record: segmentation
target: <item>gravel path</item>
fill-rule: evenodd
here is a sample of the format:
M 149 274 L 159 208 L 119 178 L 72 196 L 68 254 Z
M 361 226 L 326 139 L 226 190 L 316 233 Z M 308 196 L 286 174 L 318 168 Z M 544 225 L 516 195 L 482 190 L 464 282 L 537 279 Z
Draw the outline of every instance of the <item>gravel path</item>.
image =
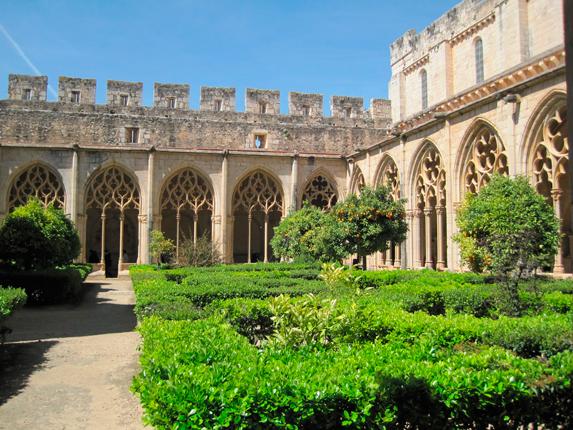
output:
M 129 278 L 113 279 L 87 279 L 86 293 L 80 305 L 74 306 L 69 305 L 19 309 L 7 324 L 14 332 L 7 336 L 7 343 L 0 350 L 0 429 L 16 430 L 21 429 L 143 429 L 141 422 L 141 410 L 138 400 L 129 390 L 132 377 L 138 370 L 138 353 L 139 335 L 134 331 L 136 320 L 133 311 L 134 295 Z

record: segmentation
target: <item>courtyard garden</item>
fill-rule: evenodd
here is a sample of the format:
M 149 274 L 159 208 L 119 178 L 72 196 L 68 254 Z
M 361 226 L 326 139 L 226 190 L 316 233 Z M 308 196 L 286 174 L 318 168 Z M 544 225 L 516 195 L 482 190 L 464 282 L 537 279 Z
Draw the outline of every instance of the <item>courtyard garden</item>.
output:
M 229 428 L 260 429 L 277 428 L 413 428 L 436 429 L 459 428 L 513 428 L 531 423 L 543 424 L 548 428 L 570 428 L 573 414 L 573 282 L 542 279 L 521 283 L 519 316 L 507 301 L 500 285 L 483 275 L 411 271 L 362 272 L 330 265 L 276 263 L 263 265 L 234 265 L 199 268 L 162 269 L 152 266 L 132 267 L 131 274 L 137 299 L 136 309 L 142 337 L 141 372 L 132 385 L 144 406 L 147 422 L 157 428 Z

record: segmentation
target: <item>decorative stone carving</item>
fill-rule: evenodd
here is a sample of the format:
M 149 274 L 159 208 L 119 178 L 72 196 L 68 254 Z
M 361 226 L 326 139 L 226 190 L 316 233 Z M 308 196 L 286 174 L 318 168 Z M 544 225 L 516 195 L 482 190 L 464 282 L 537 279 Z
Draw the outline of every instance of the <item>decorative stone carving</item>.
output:
M 247 177 L 240 183 L 235 192 L 233 200 L 233 213 L 242 210 L 251 215 L 253 211 L 261 211 L 267 214 L 274 211 L 283 213 L 283 200 L 282 195 L 275 181 L 263 172 L 257 171 Z
M 446 176 L 441 157 L 436 148 L 432 146 L 425 153 L 421 161 L 416 181 L 416 190 L 417 204 L 422 208 L 439 205 L 445 205 L 445 194 Z
M 115 208 L 121 211 L 128 209 L 140 209 L 140 198 L 138 189 L 130 176 L 117 167 L 112 166 L 105 169 L 98 174 L 91 180 L 87 191 L 86 208 L 97 208 L 106 209 Z
M 303 194 L 302 200 L 308 202 L 312 205 L 320 208 L 324 210 L 328 210 L 337 203 L 337 195 L 335 189 L 327 178 L 322 175 L 317 175 L 308 182 Z
M 468 192 L 477 193 L 485 185 L 489 182 L 493 174 L 509 175 L 507 157 L 504 146 L 497 134 L 487 126 L 483 126 L 475 135 L 471 143 L 471 150 L 467 163 L 466 161 L 464 179 L 465 187 Z
M 389 189 L 391 197 L 395 200 L 400 199 L 400 181 L 398 169 L 396 164 L 392 158 L 388 158 L 382 167 L 378 182 L 379 185 L 385 186 Z
M 183 209 L 188 209 L 196 214 L 201 210 L 213 211 L 213 197 L 211 189 L 205 179 L 197 174 L 192 169 L 187 169 L 172 177 L 164 188 L 161 197 L 161 209 L 173 209 L 179 211 Z
M 14 181 L 10 189 L 8 203 L 9 211 L 17 207 L 25 204 L 30 197 L 37 197 L 45 207 L 51 204 L 58 208 L 63 208 L 65 199 L 64 189 L 57 175 L 41 164 L 37 164 L 30 167 L 18 175 Z

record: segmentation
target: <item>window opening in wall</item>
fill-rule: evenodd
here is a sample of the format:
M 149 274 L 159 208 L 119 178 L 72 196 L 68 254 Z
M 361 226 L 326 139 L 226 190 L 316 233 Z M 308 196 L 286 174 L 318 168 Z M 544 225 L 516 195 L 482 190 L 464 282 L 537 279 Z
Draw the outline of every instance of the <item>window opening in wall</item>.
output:
M 484 74 L 483 51 L 483 43 L 481 38 L 477 38 L 475 42 L 475 56 L 476 78 L 476 83 L 480 83 L 484 81 Z
M 352 109 L 351 107 L 348 107 L 344 108 L 344 117 L 346 118 L 350 118 L 352 113 Z
M 428 108 L 428 97 L 427 78 L 427 74 L 426 70 L 422 70 L 420 75 L 421 79 L 421 94 L 422 110 L 424 110 Z
M 126 143 L 138 143 L 139 133 L 139 128 L 133 127 L 126 127 L 125 132 L 125 137 Z
M 80 91 L 74 90 L 75 91 L 71 91 L 71 95 L 70 100 L 72 103 L 80 103 Z
M 120 94 L 120 105 L 123 106 L 128 106 L 129 96 L 127 95 L 122 94 L 121 96 Z
M 266 114 L 267 112 L 267 103 L 265 102 L 260 102 L 259 105 L 259 113 L 262 114 Z
M 214 101 L 214 111 L 218 112 L 222 111 L 222 101 L 223 100 L 217 99 L 215 100 Z
M 302 108 L 302 112 L 303 116 L 310 116 L 310 107 L 307 105 L 303 105 Z
M 32 100 L 32 90 L 30 89 L 24 89 L 22 95 L 22 100 L 24 100 L 28 101 Z
M 266 135 L 264 134 L 255 134 L 254 139 L 254 143 L 256 148 L 258 149 L 265 148 L 266 146 Z
M 176 98 L 174 97 L 168 97 L 167 100 L 167 104 L 168 108 L 175 108 L 176 106 Z

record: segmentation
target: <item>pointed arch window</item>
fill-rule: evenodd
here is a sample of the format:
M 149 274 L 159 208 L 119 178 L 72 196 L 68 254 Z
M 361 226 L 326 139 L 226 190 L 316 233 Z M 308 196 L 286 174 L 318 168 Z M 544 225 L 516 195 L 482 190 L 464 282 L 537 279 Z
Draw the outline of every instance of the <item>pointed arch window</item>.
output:
M 480 83 L 484 81 L 484 73 L 483 42 L 481 38 L 477 38 L 474 43 L 475 57 L 476 82 L 476 83 Z
M 428 96 L 427 77 L 427 73 L 425 69 L 423 69 L 420 74 L 421 86 L 421 98 L 422 110 L 424 110 L 428 108 Z

